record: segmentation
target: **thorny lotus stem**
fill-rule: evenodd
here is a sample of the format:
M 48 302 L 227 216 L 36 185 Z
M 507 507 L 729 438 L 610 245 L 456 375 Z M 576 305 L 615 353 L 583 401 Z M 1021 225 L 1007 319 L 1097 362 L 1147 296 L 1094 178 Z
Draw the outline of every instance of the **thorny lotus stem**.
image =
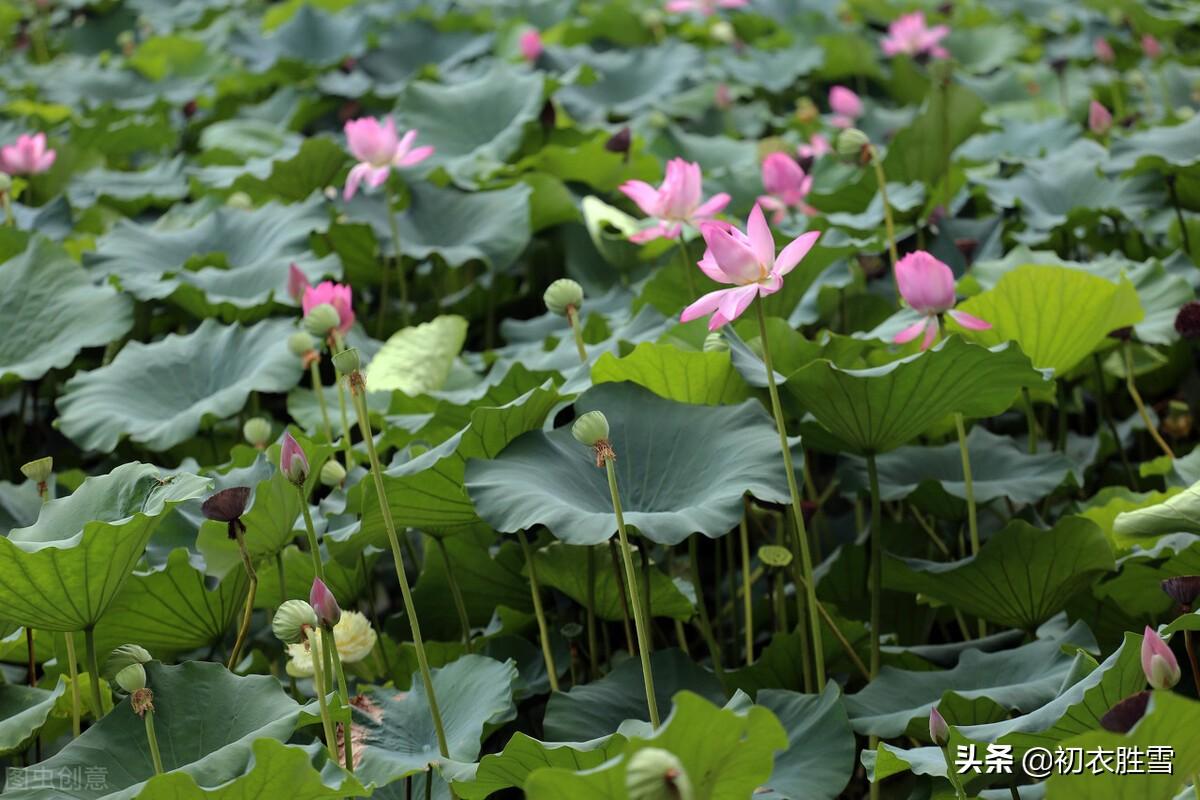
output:
M 1028 453 L 1032 455 L 1037 453 L 1038 425 L 1032 398 L 1028 387 L 1023 386 L 1021 390 L 1024 402 L 1027 427 L 1028 431 Z
M 258 579 L 245 543 L 244 535 L 239 526 L 234 528 L 235 534 L 243 564 L 249 578 L 249 583 L 243 616 L 234 645 L 231 651 L 227 665 L 228 669 L 232 671 L 237 665 L 241 649 L 248 635 L 253 611 Z
M 313 562 L 315 576 L 323 582 L 327 583 L 320 554 L 319 543 L 309 507 L 307 495 L 303 484 L 296 484 L 300 497 L 302 514 L 305 524 L 308 543 Z
M 471 627 L 461 588 L 457 580 L 453 565 L 444 540 L 440 537 L 433 537 L 437 544 L 444 563 L 447 579 L 458 617 L 463 642 L 467 652 L 471 652 Z
M 1142 398 L 1136 386 L 1132 345 L 1131 340 L 1126 340 L 1123 344 L 1123 349 L 1127 389 L 1137 408 L 1139 414 L 1148 431 L 1155 442 L 1168 458 L 1174 459 L 1175 455 L 1170 447 L 1165 441 L 1150 418 Z
M 621 572 L 619 549 L 615 540 L 609 539 L 609 548 L 614 579 L 622 613 L 623 626 L 627 649 L 631 656 L 635 651 L 627 597 Z
M 744 617 L 745 621 L 745 653 L 747 666 L 752 665 L 754 661 L 754 639 L 752 586 L 750 570 L 750 557 L 748 527 L 745 512 L 739 526 L 741 553 L 741 563 Z
M 81 706 L 76 655 L 73 636 L 73 632 L 67 632 L 65 635 L 68 670 L 71 682 L 72 724 L 73 737 L 77 738 L 81 733 L 80 710 Z
M 548 629 L 540 592 L 533 552 L 524 529 L 518 529 L 517 534 L 529 571 L 530 589 L 539 631 L 539 635 L 542 652 L 549 679 L 550 687 L 552 692 L 558 692 L 559 688 L 557 671 L 549 639 Z
M 389 182 L 386 194 L 385 201 L 387 205 L 390 230 L 399 284 L 402 319 L 405 326 L 410 324 L 410 315 L 408 303 L 408 295 L 407 278 L 405 273 L 397 221 L 394 206 L 394 193 Z M 384 281 L 381 288 L 381 304 L 377 326 L 377 336 L 381 338 L 383 333 L 383 325 L 387 295 L 387 271 L 384 270 Z
M 660 724 L 649 654 L 650 648 L 646 627 L 648 623 L 644 616 L 629 542 L 623 516 L 611 448 L 603 457 L 616 520 L 621 551 L 637 637 L 650 721 L 653 728 L 657 729 Z
M 97 720 L 104 716 L 103 702 L 99 684 L 100 680 L 100 672 L 95 643 L 94 629 L 88 626 L 85 630 L 85 646 L 86 656 L 88 660 L 89 680 L 94 708 Z
M 978 556 L 980 549 L 980 542 L 977 518 L 977 508 L 975 498 L 971 465 L 963 416 L 959 413 L 954 414 L 964 477 L 964 491 L 966 498 L 968 521 L 968 529 L 972 555 Z M 980 618 L 979 625 L 979 633 L 981 639 L 986 635 L 986 622 Z
M 596 629 L 595 600 L 595 585 L 596 577 L 595 548 L 592 544 L 587 549 L 587 603 L 586 614 L 587 636 L 589 655 L 589 676 L 591 680 L 595 680 L 599 677 Z
M 439 751 L 443 758 L 450 758 L 440 709 L 435 693 L 428 659 L 410 587 L 404 567 L 403 556 L 383 481 L 383 475 L 375 445 L 365 401 L 365 388 L 362 384 L 362 375 L 357 372 L 347 376 L 360 429 L 367 451 L 377 497 L 386 528 L 407 617 L 409 621 L 418 663 L 438 741 Z
M 317 696 L 327 748 L 331 758 L 336 764 L 337 758 L 337 741 L 327 702 L 327 687 L 325 687 L 323 657 L 317 650 L 317 644 L 312 640 L 311 631 L 309 637 L 310 652 L 312 657 L 314 690 Z
M 588 360 L 587 353 L 583 341 L 581 328 L 579 320 L 578 310 L 572 305 L 566 305 L 566 316 L 570 326 L 579 357 L 581 362 L 586 364 Z
M 309 366 L 312 389 L 317 398 L 321 414 L 324 434 L 329 442 L 333 444 L 332 427 L 319 370 L 319 364 L 315 356 L 310 362 Z
M 883 207 L 886 233 L 888 240 L 889 253 L 893 272 L 899 259 L 896 243 L 895 228 L 887 190 L 887 181 L 881 160 L 876 149 L 871 145 L 869 156 L 873 167 L 881 197 Z
M 763 357 L 772 409 L 779 438 L 791 499 L 794 530 L 801 560 L 801 568 L 805 592 L 804 603 L 807 607 L 811 632 L 817 691 L 823 690 L 826 680 L 822 633 L 819 619 L 811 553 L 802 509 L 800 493 L 796 482 L 794 468 L 770 353 L 765 312 L 761 298 L 755 304 L 757 311 Z
M 153 709 L 147 709 L 143 717 L 145 725 L 147 740 L 156 775 L 163 774 L 164 770 L 162 763 L 160 752 L 155 730 L 154 717 L 154 713 Z
M 346 406 L 345 390 L 341 378 L 343 377 L 335 367 L 335 378 L 338 396 L 340 413 L 345 466 L 347 473 L 356 465 L 351 441 L 352 433 Z M 335 334 L 330 337 L 331 349 L 335 354 L 343 349 L 343 344 L 340 337 Z
M 339 698 L 348 715 L 352 715 L 348 689 L 340 656 L 337 650 L 335 637 L 329 629 L 322 627 L 321 631 L 322 651 L 328 655 L 332 664 L 337 680 Z M 345 752 L 344 757 L 345 768 L 349 772 L 353 773 L 353 762 L 351 724 L 348 718 L 342 725 Z M 336 739 L 334 745 L 336 751 Z

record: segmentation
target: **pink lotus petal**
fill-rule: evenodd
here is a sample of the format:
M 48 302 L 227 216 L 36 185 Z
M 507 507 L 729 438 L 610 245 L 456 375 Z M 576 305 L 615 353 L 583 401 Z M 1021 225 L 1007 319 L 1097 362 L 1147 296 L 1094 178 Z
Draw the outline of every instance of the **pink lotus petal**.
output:
M 761 208 L 756 204 L 750 214 L 747 221 L 747 233 L 750 240 L 750 244 L 758 263 L 769 271 L 775 261 L 775 246 L 772 233 Z
M 696 222 L 704 221 L 711 218 L 722 211 L 727 206 L 731 199 L 730 195 L 722 192 L 715 195 L 697 207 L 692 214 L 692 220 Z
M 898 344 L 904 344 L 913 340 L 923 333 L 930 321 L 930 317 L 923 316 L 920 320 L 904 328 L 894 336 L 893 341 Z
M 1095 100 L 1092 100 L 1089 106 L 1088 123 L 1090 131 L 1098 136 L 1102 136 L 1108 132 L 1111 128 L 1113 120 L 1111 112 L 1104 106 Z
M 709 331 L 715 330 L 727 323 L 737 319 L 749 306 L 759 294 L 760 286 L 752 284 L 750 285 L 727 290 L 716 312 L 710 320 Z
M 644 181 L 636 180 L 631 180 L 623 183 L 617 188 L 632 200 L 646 214 L 650 216 L 657 216 L 659 191 Z
M 522 57 L 527 61 L 531 62 L 536 61 L 543 51 L 543 46 L 540 34 L 536 29 L 524 31 L 519 40 L 519 47 Z
M 947 315 L 962 327 L 971 330 L 987 330 L 992 328 L 991 324 L 966 312 L 955 310 L 951 310 L 947 312 Z
M 660 238 L 675 238 L 670 235 L 673 226 L 664 223 L 660 223 L 650 227 L 640 230 L 629 236 L 629 241 L 639 245 Z
M 895 266 L 895 275 L 900 293 L 906 302 L 917 312 L 927 314 L 936 314 L 941 313 L 953 307 L 955 300 L 955 283 L 952 270 L 948 266 L 925 251 L 914 251 L 901 259 Z
M 302 301 L 305 293 L 310 286 L 307 276 L 302 272 L 293 261 L 289 267 L 289 271 L 287 289 L 289 296 L 298 303 Z
M 862 115 L 864 105 L 858 95 L 847 87 L 840 85 L 835 85 L 829 91 L 829 101 L 830 107 L 833 113 L 844 119 L 851 121 Z
M 749 242 L 743 240 L 721 226 L 705 222 L 700 229 L 714 260 L 718 266 L 734 283 L 743 284 L 754 282 L 763 277 L 763 268 Z
M 309 472 L 309 463 L 303 450 L 290 432 L 286 432 L 282 440 L 280 456 L 280 469 L 291 482 L 299 484 L 306 480 Z
M 433 154 L 435 150 L 434 146 L 423 146 L 414 149 L 399 159 L 397 166 L 402 167 L 406 167 L 414 165 L 423 161 Z
M 1152 627 L 1145 626 L 1141 651 L 1141 663 L 1145 678 L 1152 687 L 1159 690 L 1168 690 L 1175 686 L 1181 678 L 1181 671 L 1176 657 L 1171 649 Z
M 706 276 L 719 283 L 726 284 L 730 284 L 734 281 L 721 270 L 714 260 L 710 251 L 706 250 L 703 256 L 696 264 Z
M 920 346 L 921 351 L 928 350 L 934 344 L 939 333 L 940 326 L 936 318 L 931 317 L 925 331 L 925 335 Z
M 796 238 L 783 249 L 775 261 L 773 272 L 781 276 L 789 274 L 811 250 L 821 235 L 821 231 L 809 231 Z
M 362 181 L 373 169 L 369 163 L 361 162 L 351 168 L 347 178 L 343 193 L 344 200 L 348 201 L 355 196 Z
M 684 309 L 680 316 L 680 321 L 685 323 L 713 313 L 717 310 L 726 295 L 740 287 L 715 290 L 704 295 Z

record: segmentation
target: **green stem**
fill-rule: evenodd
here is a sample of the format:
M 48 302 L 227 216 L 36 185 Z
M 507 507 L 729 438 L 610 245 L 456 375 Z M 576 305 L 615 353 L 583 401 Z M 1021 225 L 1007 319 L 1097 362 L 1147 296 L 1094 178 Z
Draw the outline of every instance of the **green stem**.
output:
M 454 570 L 448 550 L 444 541 L 439 535 L 434 537 L 444 562 L 447 580 L 458 617 L 463 642 L 467 652 L 471 652 L 471 627 L 463 595 Z
M 249 583 L 243 616 L 227 665 L 228 670 L 233 671 L 238 662 L 240 652 L 249 632 L 257 586 L 257 576 L 245 542 L 244 535 L 240 529 L 235 530 L 235 534 L 243 564 L 249 578 Z
M 156 775 L 163 774 L 164 770 L 162 763 L 160 752 L 155 730 L 153 709 L 147 709 L 144 715 L 144 720 L 147 739 Z
M 347 473 L 352 470 L 356 462 L 353 454 L 351 429 L 347 409 L 345 391 L 341 374 L 335 368 L 335 377 L 339 403 L 345 466 Z M 330 342 L 334 345 L 331 349 L 336 353 L 342 350 L 340 338 L 335 336 Z
M 278 575 L 280 598 L 281 605 L 287 601 L 286 574 L 284 561 L 283 550 L 279 550 L 275 554 L 276 567 Z
M 867 453 L 868 477 L 871 496 L 871 526 L 869 547 L 870 551 L 870 603 L 871 635 L 870 672 L 872 679 L 878 675 L 881 657 L 880 652 L 880 635 L 882 611 L 882 518 L 879 483 L 876 459 L 874 453 Z
M 688 546 L 691 576 L 696 598 L 698 615 L 701 631 L 711 655 L 715 674 L 720 682 L 724 683 L 724 675 L 721 656 L 713 631 L 702 588 L 700 572 L 697 535 L 691 535 L 688 540 Z
M 941 748 L 947 768 L 947 777 L 955 789 L 957 800 L 966 800 L 966 795 L 960 778 L 955 769 L 954 762 L 947 746 Z
M 747 666 L 752 665 L 754 661 L 754 640 L 752 587 L 750 571 L 750 556 L 748 527 L 745 513 L 744 512 L 739 527 L 741 554 L 743 605 L 745 624 L 745 653 Z
M 352 716 L 348 688 L 342 663 L 336 645 L 336 641 L 332 631 L 323 627 L 321 633 L 323 651 L 328 654 L 337 680 L 339 698 L 348 716 L 347 722 L 342 723 L 344 746 L 344 763 L 347 771 L 353 773 L 353 757 L 351 735 L 351 729 L 349 720 Z
M 660 724 L 649 655 L 650 648 L 632 556 L 623 516 L 613 459 L 610 454 L 604 458 L 608 482 L 615 515 L 626 578 L 638 640 L 638 647 L 645 687 L 646 699 L 652 728 L 657 729 Z
M 310 636 L 310 649 L 312 656 L 314 688 L 318 699 L 320 713 L 328 751 L 332 760 L 336 763 L 337 759 L 337 741 L 327 702 L 327 693 L 323 673 L 324 669 L 323 665 L 324 655 L 318 651 L 316 643 L 312 641 Z
M 697 289 L 695 285 L 694 271 L 689 263 L 689 259 L 687 251 L 687 247 L 684 241 L 683 230 L 681 229 L 680 235 L 677 240 L 678 248 L 682 258 L 683 268 L 689 296 L 695 297 L 697 293 Z
M 5 217 L 5 224 L 9 227 L 15 227 L 15 222 L 12 207 L 10 195 L 8 191 L 0 192 L 0 203 L 2 203 Z
M 1094 354 L 1092 359 L 1096 384 L 1096 402 L 1101 416 L 1111 435 L 1126 474 L 1128 483 L 1131 488 L 1136 488 L 1137 484 L 1132 467 L 1126 455 L 1123 444 L 1107 403 L 1106 392 L 1102 364 L 1098 354 Z
M 320 554 L 319 542 L 309 507 L 306 493 L 303 484 L 297 484 L 297 489 L 300 495 L 302 515 L 304 519 L 308 543 L 313 563 L 314 575 L 322 581 L 327 583 Z
M 593 545 L 587 545 L 587 604 L 586 613 L 587 635 L 589 654 L 589 678 L 594 681 L 599 677 L 596 626 L 595 603 L 596 574 L 595 549 Z
M 635 651 L 627 594 L 624 587 L 624 581 L 621 574 L 620 557 L 616 541 L 609 538 L 609 549 L 614 579 L 616 586 L 622 612 L 623 626 L 628 653 L 632 656 Z
M 327 440 L 332 444 L 334 440 L 332 433 L 332 427 L 322 383 L 319 371 L 319 365 L 315 355 L 309 366 L 312 389 L 317 398 L 322 418 L 323 430 Z
M 766 317 L 761 300 L 755 303 L 761 335 L 761 343 L 771 405 L 778 433 L 791 499 L 794 529 L 800 555 L 804 586 L 806 593 L 805 604 L 808 610 L 814 659 L 817 691 L 823 690 L 826 680 L 822 634 L 817 606 L 813 568 L 806 528 L 804 522 L 800 493 L 796 482 L 792 458 L 769 349 Z
M 963 416 L 959 413 L 954 414 L 964 477 L 964 489 L 966 497 L 968 520 L 968 528 L 972 552 L 972 556 L 978 556 L 980 549 L 980 542 L 977 518 L 977 508 L 975 498 L 971 465 Z M 980 618 L 979 625 L 979 633 L 981 639 L 986 635 L 986 623 Z
M 1037 443 L 1038 439 L 1038 425 L 1032 398 L 1028 387 L 1022 387 L 1022 394 L 1024 402 L 1026 419 L 1028 432 L 1028 450 L 1029 454 L 1036 454 L 1038 447 Z
M 541 647 L 545 664 L 548 674 L 551 691 L 557 693 L 559 689 L 557 670 L 550 643 L 545 613 L 542 603 L 533 552 L 523 529 L 518 529 L 517 534 L 529 571 L 531 594 L 538 626 Z
M 84 630 L 85 638 L 85 649 L 88 662 L 89 675 L 94 711 L 97 721 L 104 715 L 104 711 L 102 697 L 100 689 L 100 671 L 95 642 L 94 628 L 89 627 Z
M 72 724 L 73 737 L 77 738 L 81 732 L 80 694 L 78 680 L 77 660 L 73 636 L 73 632 L 67 632 L 65 636 L 66 644 L 66 653 L 68 664 L 68 670 L 71 682 Z
M 1190 630 L 1184 630 L 1184 638 L 1185 648 L 1192 674 L 1193 680 L 1194 690 L 1200 693 L 1200 662 L 1198 662 L 1192 634 Z
M 871 146 L 870 157 L 880 192 L 883 206 L 885 225 L 888 242 L 889 253 L 893 272 L 899 259 L 896 243 L 895 227 L 887 190 L 887 181 L 882 162 L 875 148 Z
M 1135 381 L 1132 344 L 1131 340 L 1126 340 L 1123 345 L 1126 379 L 1128 392 L 1136 405 L 1138 412 L 1150 435 L 1161 450 L 1173 460 L 1175 455 L 1169 445 L 1164 440 L 1151 420 Z
M 404 268 L 403 256 L 400 245 L 400 239 L 397 220 L 394 205 L 394 194 L 389 181 L 386 197 L 390 230 L 399 284 L 402 319 L 405 326 L 409 325 L 411 321 L 408 302 L 408 292 L 407 279 Z M 379 320 L 377 326 L 377 336 L 382 338 L 384 312 L 386 305 L 383 301 L 387 298 L 385 292 L 381 292 L 381 304 Z M 383 287 L 386 291 L 386 281 Z
M 566 314 L 573 336 L 579 357 L 581 362 L 587 364 L 588 358 L 583 339 L 577 311 L 574 306 L 568 305 L 566 309 Z
M 395 567 L 407 616 L 409 620 L 420 671 L 437 737 L 440 753 L 444 759 L 450 757 L 441 714 L 434 690 L 430 668 L 409 583 L 404 569 L 403 558 L 384 483 L 362 390 L 352 390 L 352 396 L 360 428 L 367 450 L 377 497 L 387 530 Z M 355 380 L 357 376 L 350 376 L 351 381 Z

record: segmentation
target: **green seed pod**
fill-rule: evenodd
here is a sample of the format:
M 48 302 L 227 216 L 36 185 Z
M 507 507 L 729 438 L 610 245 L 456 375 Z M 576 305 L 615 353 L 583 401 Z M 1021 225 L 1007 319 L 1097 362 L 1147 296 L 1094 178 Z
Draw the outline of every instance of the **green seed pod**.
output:
M 360 355 L 357 348 L 349 348 L 333 356 L 333 362 L 338 372 L 344 375 L 348 375 L 359 370 L 361 363 Z
M 340 462 L 334 459 L 329 459 L 323 465 L 320 472 L 319 477 L 322 484 L 329 487 L 333 487 L 341 485 L 345 479 L 346 475 L 346 471 Z
M 579 417 L 572 426 L 572 434 L 577 441 L 588 446 L 594 446 L 599 442 L 608 438 L 609 434 L 609 424 L 604 414 L 599 411 L 590 411 Z
M 693 793 L 689 778 L 680 761 L 675 755 L 666 750 L 651 747 L 639 750 L 629 759 L 626 770 L 625 786 L 628 800 L 692 800 Z
M 131 694 L 146 687 L 146 674 L 143 665 L 139 663 L 134 663 L 125 667 L 118 672 L 115 677 L 116 684 L 124 691 Z
M 299 358 L 303 357 L 315 349 L 316 342 L 312 335 L 304 331 L 297 331 L 288 337 L 288 347 L 292 354 Z
M 226 201 L 227 206 L 241 210 L 250 210 L 254 208 L 254 204 L 252 198 L 245 192 L 238 191 L 231 194 Z
M 103 676 L 110 681 L 115 680 L 119 673 L 131 665 L 139 665 L 149 662 L 152 658 L 149 652 L 137 644 L 124 644 L 114 649 L 106 660 L 103 670 Z
M 770 567 L 780 568 L 788 566 L 791 562 L 793 557 L 791 551 L 785 547 L 774 545 L 762 545 L 757 552 L 760 561 L 764 564 Z
M 266 446 L 270 439 L 271 435 L 271 425 L 269 421 L 262 417 L 253 417 L 245 422 L 242 429 L 243 435 L 247 442 L 253 446 L 260 449 Z
M 856 128 L 844 128 L 837 136 L 835 140 L 835 149 L 839 157 L 848 162 L 862 164 L 868 162 L 865 154 L 871 143 L 869 138 L 860 130 Z
M 304 318 L 304 327 L 312 336 L 320 338 L 325 336 L 340 324 L 340 317 L 337 310 L 330 304 L 323 303 L 311 308 Z
M 705 338 L 702 348 L 704 352 L 728 352 L 730 349 L 730 345 L 720 332 L 710 332 Z
M 43 483 L 47 481 L 51 474 L 53 469 L 53 457 L 48 456 L 25 463 L 20 468 L 21 473 L 29 480 L 38 483 Z
M 570 278 L 563 278 L 552 282 L 545 292 L 543 298 L 547 309 L 553 313 L 560 315 L 566 315 L 568 306 L 577 310 L 581 308 L 584 297 L 583 290 L 580 284 Z
M 305 640 L 304 627 L 315 628 L 318 623 L 316 612 L 307 601 L 296 599 L 286 601 L 280 605 L 272 621 L 272 628 L 275 636 L 285 643 L 292 644 L 300 643 Z

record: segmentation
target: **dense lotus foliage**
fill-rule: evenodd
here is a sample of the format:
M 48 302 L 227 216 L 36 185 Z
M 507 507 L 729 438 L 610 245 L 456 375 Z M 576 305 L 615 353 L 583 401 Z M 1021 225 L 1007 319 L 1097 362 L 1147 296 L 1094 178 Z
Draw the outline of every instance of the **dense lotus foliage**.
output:
M 1184 0 L 285 0 L 0 0 L 0 752 L 4 799 L 428 797 L 620 800 L 1200 798 L 1200 448 L 1200 360 L 1200 5 Z

